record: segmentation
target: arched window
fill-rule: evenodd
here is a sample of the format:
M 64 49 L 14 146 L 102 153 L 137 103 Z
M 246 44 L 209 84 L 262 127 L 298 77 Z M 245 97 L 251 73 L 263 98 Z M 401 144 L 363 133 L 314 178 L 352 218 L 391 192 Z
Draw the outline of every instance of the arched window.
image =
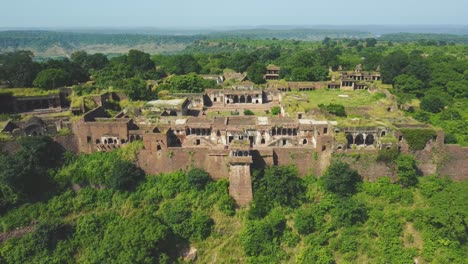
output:
M 355 142 L 356 145 L 361 145 L 365 143 L 364 140 L 364 138 L 362 134 L 358 134 L 356 137 Z

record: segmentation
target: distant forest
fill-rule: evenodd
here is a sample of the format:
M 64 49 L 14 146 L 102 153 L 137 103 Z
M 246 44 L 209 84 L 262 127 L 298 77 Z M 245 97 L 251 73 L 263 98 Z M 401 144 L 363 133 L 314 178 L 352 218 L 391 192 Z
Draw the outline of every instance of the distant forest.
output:
M 355 30 L 321 29 L 250 29 L 246 30 L 239 30 L 207 33 L 190 35 L 186 33 L 179 35 L 156 34 L 104 33 L 66 32 L 46 31 L 0 31 L 0 53 L 21 50 L 32 50 L 37 58 L 60 57 L 66 57 L 78 50 L 86 50 L 91 53 L 118 54 L 126 53 L 130 49 L 139 49 L 149 53 L 175 53 L 183 51 L 188 45 L 204 40 L 219 39 L 223 40 L 236 39 L 281 39 L 315 41 L 320 41 L 326 38 L 337 39 L 361 39 L 375 37 L 372 33 Z M 425 44 L 443 45 L 450 44 L 468 44 L 468 35 L 399 33 L 397 34 L 385 34 L 379 37 L 378 41 L 405 42 L 419 41 Z

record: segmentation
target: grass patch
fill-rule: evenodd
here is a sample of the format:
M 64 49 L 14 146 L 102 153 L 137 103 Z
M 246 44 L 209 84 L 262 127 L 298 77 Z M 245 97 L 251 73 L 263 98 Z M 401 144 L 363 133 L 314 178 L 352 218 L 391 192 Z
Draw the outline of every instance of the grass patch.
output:
M 0 95 L 3 95 L 10 94 L 13 96 L 17 97 L 38 96 L 44 96 L 56 94 L 59 94 L 59 89 L 48 90 L 44 90 L 37 88 L 1 88 L 0 91 Z

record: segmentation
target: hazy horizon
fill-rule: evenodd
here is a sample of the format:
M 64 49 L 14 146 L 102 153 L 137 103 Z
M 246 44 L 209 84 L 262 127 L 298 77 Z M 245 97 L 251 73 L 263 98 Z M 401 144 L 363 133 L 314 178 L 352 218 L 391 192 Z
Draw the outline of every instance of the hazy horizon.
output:
M 147 28 L 170 29 L 202 29 L 260 27 L 268 25 L 295 26 L 395 26 L 468 26 L 468 17 L 465 13 L 468 8 L 468 1 L 462 0 L 449 0 L 443 1 L 429 0 L 422 2 L 403 0 L 388 1 L 381 3 L 369 0 L 358 0 L 354 1 L 336 0 L 333 4 L 319 3 L 303 0 L 280 1 L 276 0 L 264 1 L 255 1 L 239 0 L 235 2 L 222 4 L 214 0 L 195 1 L 181 0 L 172 2 L 144 0 L 137 1 L 111 0 L 94 1 L 88 0 L 77 1 L 55 0 L 36 1 L 32 0 L 16 0 L 2 3 L 3 10 L 9 10 L 0 16 L 0 24 L 2 28 L 79 28 Z

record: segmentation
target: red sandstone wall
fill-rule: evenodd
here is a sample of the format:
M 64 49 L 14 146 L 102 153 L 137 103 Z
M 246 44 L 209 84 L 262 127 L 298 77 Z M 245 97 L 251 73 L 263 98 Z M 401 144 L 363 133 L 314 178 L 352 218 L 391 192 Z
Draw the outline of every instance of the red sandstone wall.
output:
M 285 165 L 294 164 L 297 166 L 300 176 L 305 176 L 311 173 L 315 175 L 322 175 L 323 167 L 321 163 L 321 153 L 314 154 L 315 151 L 311 149 L 289 148 L 275 148 L 274 151 L 274 160 L 278 163 L 275 165 Z
M 468 157 L 468 147 L 461 147 L 457 145 L 446 145 L 445 147 L 446 153 L 446 157 L 442 164 L 441 168 L 439 168 L 439 172 L 441 176 L 448 176 L 452 179 L 456 181 L 468 180 L 468 163 L 467 165 Z
M 138 155 L 138 164 L 146 173 L 153 174 L 166 173 L 182 169 L 183 170 L 189 170 L 192 166 L 201 168 L 207 171 L 215 179 L 227 178 L 229 174 L 227 155 L 223 156 L 217 155 L 210 155 L 209 149 L 197 148 L 188 149 L 190 148 L 171 148 L 158 151 L 148 150 L 146 149 L 141 151 Z
M 252 201 L 253 197 L 252 184 L 251 180 L 250 167 L 249 165 L 232 165 L 231 168 L 229 178 L 230 185 L 229 186 L 229 192 L 239 206 L 246 206 Z

